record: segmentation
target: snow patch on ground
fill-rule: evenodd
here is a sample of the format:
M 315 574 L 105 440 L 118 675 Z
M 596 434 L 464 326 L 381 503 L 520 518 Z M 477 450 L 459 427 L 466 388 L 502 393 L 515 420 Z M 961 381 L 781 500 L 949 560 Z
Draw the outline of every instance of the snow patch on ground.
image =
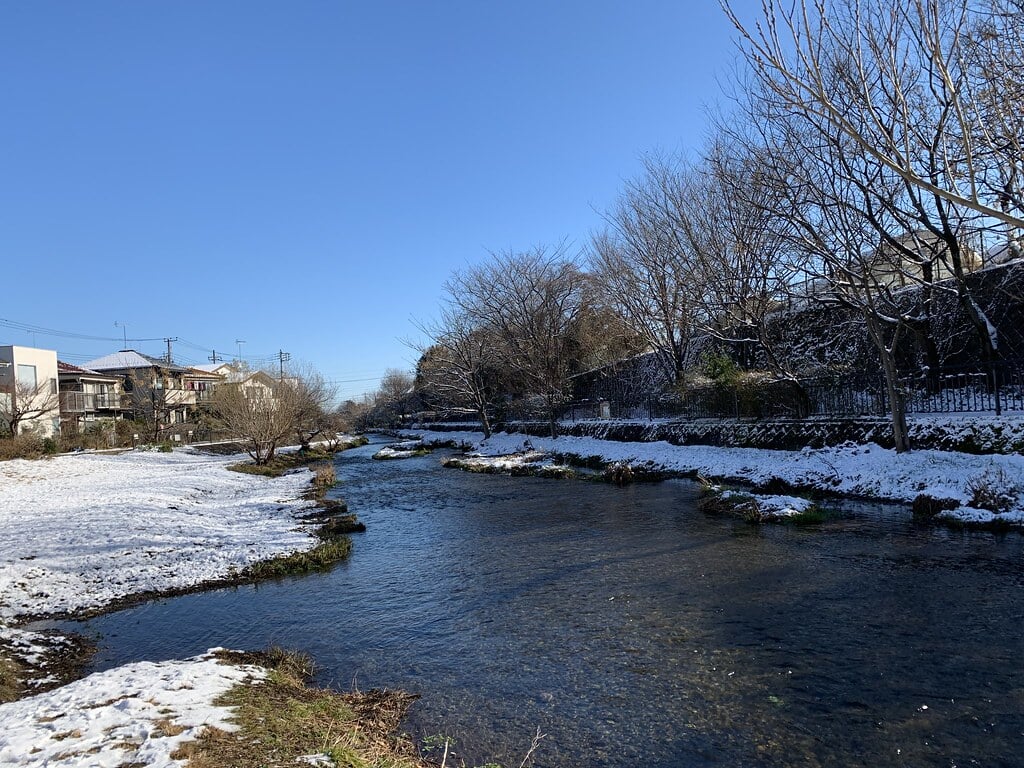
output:
M 68 612 L 100 606 L 130 594 L 187 587 L 225 576 L 256 561 L 287 552 L 310 548 L 315 543 L 292 514 L 311 503 L 296 499 L 309 485 L 309 472 L 301 471 L 274 479 L 227 471 L 226 466 L 239 459 L 177 451 L 171 453 L 133 452 L 120 455 L 78 455 L 46 461 L 17 460 L 0 463 L 0 539 L 5 543 L 0 556 L 0 623 L 27 614 Z
M 213 705 L 216 699 L 236 684 L 265 677 L 265 670 L 260 667 L 222 664 L 213 658 L 212 652 L 184 661 L 139 662 L 92 675 L 52 691 L 0 706 L 0 765 L 29 768 L 67 766 L 116 766 L 127 764 L 153 766 L 185 766 L 184 760 L 171 760 L 171 755 L 185 742 L 195 740 L 207 726 L 232 731 L 231 709 Z
M 1016 509 L 1001 513 L 995 513 L 991 511 L 968 506 L 964 506 L 953 510 L 939 513 L 938 517 L 976 525 L 990 525 L 994 523 L 1019 527 L 1024 527 L 1024 510 Z
M 555 462 L 547 453 L 528 450 L 522 453 L 490 456 L 478 453 L 470 454 L 465 457 L 464 462 L 467 466 L 485 468 L 492 468 L 499 471 L 507 471 L 530 466 L 553 466 Z

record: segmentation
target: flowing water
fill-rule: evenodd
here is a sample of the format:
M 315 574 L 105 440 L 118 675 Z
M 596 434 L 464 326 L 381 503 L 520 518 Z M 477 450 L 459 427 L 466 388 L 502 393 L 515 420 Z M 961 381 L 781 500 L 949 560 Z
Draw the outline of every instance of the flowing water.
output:
M 101 639 L 94 670 L 136 660 L 186 657 L 216 645 L 254 650 L 273 643 L 310 652 L 320 665 L 319 682 L 342 688 L 398 687 L 422 695 L 405 726 L 414 737 L 451 736 L 458 756 L 469 767 L 492 759 L 517 767 L 538 727 L 545 735 L 535 756 L 537 766 L 1024 766 L 1024 536 L 953 531 L 913 524 L 905 507 L 846 503 L 839 518 L 816 527 L 758 526 L 698 512 L 694 485 L 684 480 L 619 488 L 594 482 L 478 475 L 440 468 L 438 454 L 406 460 L 372 461 L 373 445 L 338 455 L 338 492 L 367 525 L 349 560 L 328 573 L 162 600 L 69 626 Z

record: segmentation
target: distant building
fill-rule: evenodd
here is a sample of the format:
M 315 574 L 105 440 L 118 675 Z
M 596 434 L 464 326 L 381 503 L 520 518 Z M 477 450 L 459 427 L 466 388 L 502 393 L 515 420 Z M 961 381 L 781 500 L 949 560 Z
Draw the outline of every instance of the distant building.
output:
M 217 362 L 219 363 L 201 364 L 192 367 L 196 370 L 222 377 L 224 381 L 231 382 L 238 381 L 248 374 L 248 369 L 242 365 L 235 362 Z
M 870 266 L 872 274 L 878 282 L 893 287 L 914 286 L 948 279 L 954 276 L 947 244 L 939 236 L 927 231 L 905 233 L 896 239 L 896 245 L 883 244 L 876 252 Z M 973 272 L 982 267 L 984 259 L 974 250 L 962 244 L 960 256 L 964 272 Z

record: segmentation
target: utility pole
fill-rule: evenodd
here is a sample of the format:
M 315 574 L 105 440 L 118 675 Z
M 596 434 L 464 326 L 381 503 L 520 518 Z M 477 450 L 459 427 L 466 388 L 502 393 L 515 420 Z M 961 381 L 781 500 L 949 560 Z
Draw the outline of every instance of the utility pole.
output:
M 172 338 L 165 338 L 163 339 L 167 346 L 166 359 L 167 364 L 170 365 L 172 364 L 172 343 L 178 340 L 177 336 Z
M 115 327 L 121 327 L 123 332 L 123 349 L 127 350 L 127 344 L 126 331 L 127 327 L 125 323 L 117 321 L 114 322 Z
M 278 354 L 279 362 L 279 378 L 281 382 L 284 378 L 284 363 L 290 360 L 291 354 L 280 349 Z
M 207 358 L 210 362 L 215 364 L 224 360 L 222 356 L 218 356 L 215 350 L 212 350 L 212 355 Z
M 240 340 L 236 339 L 235 342 L 237 346 L 238 352 L 238 360 L 240 364 L 242 360 L 241 349 L 241 345 L 245 343 L 245 340 Z

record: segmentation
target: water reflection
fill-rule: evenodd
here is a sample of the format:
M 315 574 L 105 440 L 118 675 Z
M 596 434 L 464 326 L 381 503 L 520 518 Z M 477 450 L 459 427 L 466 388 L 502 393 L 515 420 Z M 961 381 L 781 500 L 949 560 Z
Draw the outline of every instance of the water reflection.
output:
M 848 765 L 1018 765 L 1024 746 L 1021 536 L 953 532 L 915 526 L 904 509 L 859 505 L 823 528 L 757 527 L 697 512 L 693 484 L 681 481 L 616 488 L 595 483 L 472 475 L 439 468 L 437 455 L 398 461 L 370 461 L 375 445 L 339 457 L 340 492 L 370 528 L 357 538 L 353 557 L 331 573 L 162 601 L 86 622 L 86 628 L 103 636 L 96 667 L 197 653 L 212 645 L 253 648 L 275 643 L 311 652 L 320 663 L 322 684 L 400 687 L 423 695 L 407 725 L 417 735 L 450 734 L 468 765 L 493 758 L 516 766 L 538 725 L 546 734 L 537 765 L 651 766 Z

